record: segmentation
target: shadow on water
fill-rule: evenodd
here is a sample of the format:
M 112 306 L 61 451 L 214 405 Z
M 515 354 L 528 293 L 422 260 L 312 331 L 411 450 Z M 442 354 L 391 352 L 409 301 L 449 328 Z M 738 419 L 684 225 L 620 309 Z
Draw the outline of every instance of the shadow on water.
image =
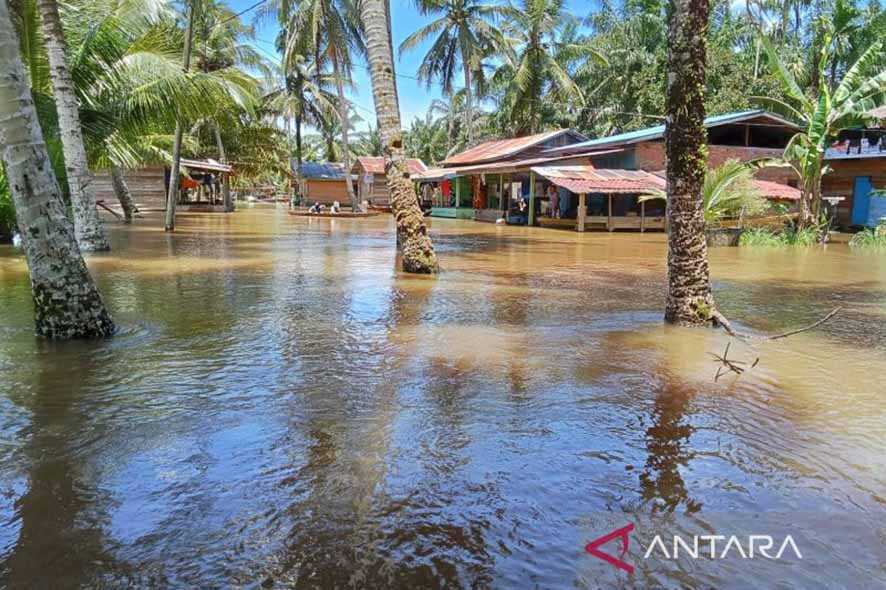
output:
M 761 332 L 804 324 L 840 301 L 846 313 L 820 330 L 750 348 L 734 344 L 735 355 L 761 357 L 760 365 L 739 379 L 714 380 L 710 352 L 722 352 L 728 339 L 721 331 L 669 329 L 661 324 L 665 275 L 663 236 L 557 232 L 434 219 L 430 224 L 444 271 L 437 279 L 398 273 L 392 221 L 385 216 L 361 221 L 294 218 L 272 208 L 257 207 L 231 215 L 183 215 L 175 235 L 165 234 L 158 216 L 111 231 L 116 249 L 89 262 L 122 330 L 116 338 L 100 343 L 41 344 L 31 335 L 31 310 L 24 267 L 14 251 L 0 249 L 0 586 L 12 588 L 60 587 L 436 588 L 763 587 L 778 579 L 784 588 L 878 587 L 885 581 L 881 554 L 886 464 L 880 377 L 886 370 L 882 304 L 886 297 L 886 266 L 835 247 L 798 261 L 788 252 L 751 253 L 729 248 L 711 254 L 718 300 L 733 319 Z M 652 532 L 796 532 L 805 556 L 802 563 L 725 561 L 644 561 L 633 541 L 628 556 L 638 569 L 631 579 L 583 551 L 586 542 L 631 521 L 639 538 Z
M 692 499 L 680 471 L 693 459 L 690 442 L 694 429 L 686 416 L 690 413 L 693 392 L 688 385 L 672 379 L 664 372 L 662 377 L 654 383 L 654 400 L 649 425 L 645 431 L 647 455 L 645 466 L 639 476 L 641 496 L 644 501 L 652 503 L 651 514 L 659 511 L 670 512 L 681 509 L 688 515 L 702 510 L 702 504 Z
M 107 497 L 95 477 L 100 469 L 84 451 L 90 442 L 104 437 L 102 410 L 91 403 L 89 397 L 99 384 L 94 381 L 94 362 L 91 354 L 76 350 L 69 344 L 40 343 L 32 391 L 18 393 L 16 402 L 30 413 L 30 424 L 27 430 L 16 435 L 25 441 L 18 459 L 26 467 L 27 491 L 14 502 L 15 522 L 9 524 L 18 528 L 18 537 L 12 550 L 0 565 L 0 586 L 11 588 L 95 587 L 105 584 L 126 584 L 132 572 L 115 555 L 113 545 L 105 535 Z M 72 381 L 68 363 L 77 363 L 77 379 Z

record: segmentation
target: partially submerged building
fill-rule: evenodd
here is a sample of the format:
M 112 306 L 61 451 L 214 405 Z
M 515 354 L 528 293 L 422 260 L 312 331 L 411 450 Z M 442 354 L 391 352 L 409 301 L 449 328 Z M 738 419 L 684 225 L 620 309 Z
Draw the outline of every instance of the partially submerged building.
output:
M 343 164 L 331 162 L 302 162 L 301 166 L 296 168 L 296 180 L 298 191 L 303 205 L 309 205 L 318 202 L 329 206 L 336 201 L 342 204 L 350 204 L 346 184 L 347 180 L 354 181 L 354 176 L 346 175 Z
M 639 197 L 653 189 L 663 189 L 665 162 L 664 124 L 653 127 L 597 139 L 588 139 L 573 130 L 562 129 L 525 137 L 486 142 L 443 160 L 441 168 L 429 170 L 414 177 L 419 183 L 435 185 L 432 215 L 492 221 L 503 218 L 510 223 L 575 228 L 583 231 L 586 227 L 601 226 L 607 229 L 659 229 L 664 227 L 664 204 L 659 201 L 642 202 Z M 730 159 L 749 160 L 780 157 L 789 140 L 801 128 L 778 116 L 759 109 L 707 118 L 709 164 L 712 168 Z M 757 178 L 772 185 L 760 185 L 766 195 L 789 202 L 798 198 L 797 179 L 789 167 L 761 169 Z M 774 185 L 784 186 L 778 191 Z
M 373 207 L 385 208 L 390 206 L 390 196 L 384 166 L 384 161 L 383 157 L 359 156 L 352 167 L 352 173 L 357 181 L 359 202 L 367 201 Z M 411 158 L 406 161 L 410 175 L 418 175 L 427 171 L 427 167 L 421 159 Z
M 180 162 L 181 187 L 177 208 L 181 211 L 225 212 L 220 184 L 228 181 L 233 171 L 232 166 L 210 159 L 198 160 L 182 158 Z M 169 167 L 157 166 L 142 167 L 123 171 L 123 177 L 132 196 L 134 204 L 139 211 L 152 211 L 165 210 L 170 172 Z M 111 209 L 117 209 L 119 202 L 114 190 L 110 171 L 98 171 L 94 177 L 94 183 L 97 201 Z
M 822 197 L 834 204 L 838 224 L 843 227 L 875 227 L 882 218 L 886 218 L 886 197 L 876 195 L 886 190 L 886 128 L 868 128 L 843 131 L 834 145 L 825 152 L 825 161 L 829 169 L 822 179 Z M 886 121 L 886 111 L 881 115 Z

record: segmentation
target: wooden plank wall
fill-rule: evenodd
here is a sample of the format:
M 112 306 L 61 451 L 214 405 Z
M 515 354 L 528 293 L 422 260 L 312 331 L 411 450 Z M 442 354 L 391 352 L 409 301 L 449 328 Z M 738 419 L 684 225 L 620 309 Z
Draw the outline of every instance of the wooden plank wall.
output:
M 310 179 L 306 183 L 305 199 L 308 205 L 312 205 L 315 201 L 327 205 L 331 205 L 334 201 L 338 201 L 343 206 L 350 204 L 347 192 L 347 188 L 344 180 L 324 180 Z
M 124 176 L 137 207 L 142 211 L 155 210 L 165 210 L 166 194 L 164 167 L 156 166 L 125 171 Z M 109 206 L 116 206 L 119 202 L 113 189 L 109 171 L 98 171 L 94 176 L 94 184 L 96 191 L 96 199 L 105 201 Z
M 832 170 L 822 178 L 822 193 L 823 197 L 834 196 L 841 196 L 845 198 L 837 206 L 837 216 L 838 224 L 843 227 L 848 227 L 851 222 L 852 200 L 855 176 L 871 176 L 873 189 L 886 189 L 886 157 L 881 158 L 867 158 L 843 160 L 831 160 L 827 162 Z

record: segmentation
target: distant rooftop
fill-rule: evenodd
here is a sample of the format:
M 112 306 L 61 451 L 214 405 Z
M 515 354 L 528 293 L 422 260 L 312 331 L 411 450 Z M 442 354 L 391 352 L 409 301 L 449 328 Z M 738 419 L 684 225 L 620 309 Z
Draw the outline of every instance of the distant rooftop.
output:
M 367 156 L 359 156 L 352 167 L 352 173 L 356 173 L 358 164 L 366 171 L 372 174 L 384 174 L 384 159 L 381 157 Z M 427 167 L 422 160 L 415 158 L 408 158 L 406 163 L 410 175 L 418 174 L 427 170 Z
M 521 137 L 487 141 L 457 154 L 448 157 L 440 164 L 446 166 L 487 162 L 516 155 L 529 148 L 557 138 L 562 135 L 570 134 L 580 141 L 586 138 L 580 134 L 570 129 L 558 129 L 556 130 Z
M 664 138 L 665 124 L 652 127 L 560 147 L 549 149 L 546 153 L 553 153 L 577 149 L 592 149 L 614 147 Z M 787 127 L 797 132 L 802 128 L 788 120 L 761 109 L 757 109 L 708 117 L 703 121 L 706 128 L 749 121 L 761 118 L 770 120 L 770 124 Z
M 345 176 L 344 171 L 343 164 L 330 162 L 303 162 L 297 172 L 299 176 L 306 179 L 319 180 L 344 180 Z

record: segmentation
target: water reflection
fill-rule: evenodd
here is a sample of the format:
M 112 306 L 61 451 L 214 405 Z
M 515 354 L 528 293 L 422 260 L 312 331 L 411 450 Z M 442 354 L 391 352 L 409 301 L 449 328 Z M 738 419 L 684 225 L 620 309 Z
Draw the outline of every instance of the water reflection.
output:
M 728 338 L 720 332 L 663 328 L 664 242 L 662 235 L 571 233 L 431 219 L 444 273 L 436 279 L 398 274 L 390 218 L 359 221 L 293 218 L 280 211 L 258 207 L 232 215 L 182 215 L 176 234 L 165 234 L 158 216 L 128 227 L 112 226 L 116 250 L 89 261 L 123 331 L 115 340 L 45 347 L 32 338 L 25 266 L 12 250 L 0 252 L 0 587 L 383 587 L 387 588 L 520 587 L 764 587 L 777 578 L 785 588 L 878 586 L 884 580 L 875 536 L 882 525 L 886 468 L 880 376 L 886 371 L 886 344 L 880 310 L 886 302 L 886 264 L 831 247 L 797 266 L 788 251 L 757 254 L 738 249 L 712 251 L 717 296 L 729 315 L 753 331 L 803 324 L 841 302 L 846 314 L 823 329 L 759 346 L 760 365 L 740 379 L 712 380 L 716 369 L 707 353 L 722 351 Z M 778 512 L 778 527 L 797 526 L 815 542 L 801 569 L 775 562 L 749 569 L 730 562 L 652 564 L 627 583 L 581 551 L 588 540 L 628 521 L 647 531 L 658 517 L 681 531 L 720 531 Z M 831 514 L 828 527 L 805 515 Z
M 108 547 L 104 532 L 104 507 L 107 501 L 95 480 L 95 468 L 80 452 L 77 433 L 87 430 L 94 441 L 103 437 L 101 423 L 84 408 L 84 399 L 98 385 L 92 380 L 93 368 L 88 355 L 71 355 L 71 346 L 63 344 L 42 343 L 35 368 L 33 391 L 17 393 L 17 402 L 30 410 L 31 421 L 29 431 L 17 433 L 26 441 L 20 453 L 27 470 L 27 491 L 14 502 L 19 537 L 0 568 L 0 586 L 12 588 L 55 587 L 61 579 L 70 587 L 86 587 L 113 580 L 119 566 Z M 68 370 L 58 358 L 72 357 L 78 361 L 77 379 L 72 381 Z
M 672 512 L 682 507 L 688 515 L 701 510 L 703 504 L 692 499 L 681 472 L 693 458 L 690 442 L 694 429 L 689 421 L 693 391 L 687 384 L 671 379 L 667 373 L 663 373 L 654 385 L 654 405 L 649 419 L 651 423 L 645 431 L 647 455 L 645 466 L 639 477 L 642 498 L 652 503 L 652 515 L 659 511 Z

